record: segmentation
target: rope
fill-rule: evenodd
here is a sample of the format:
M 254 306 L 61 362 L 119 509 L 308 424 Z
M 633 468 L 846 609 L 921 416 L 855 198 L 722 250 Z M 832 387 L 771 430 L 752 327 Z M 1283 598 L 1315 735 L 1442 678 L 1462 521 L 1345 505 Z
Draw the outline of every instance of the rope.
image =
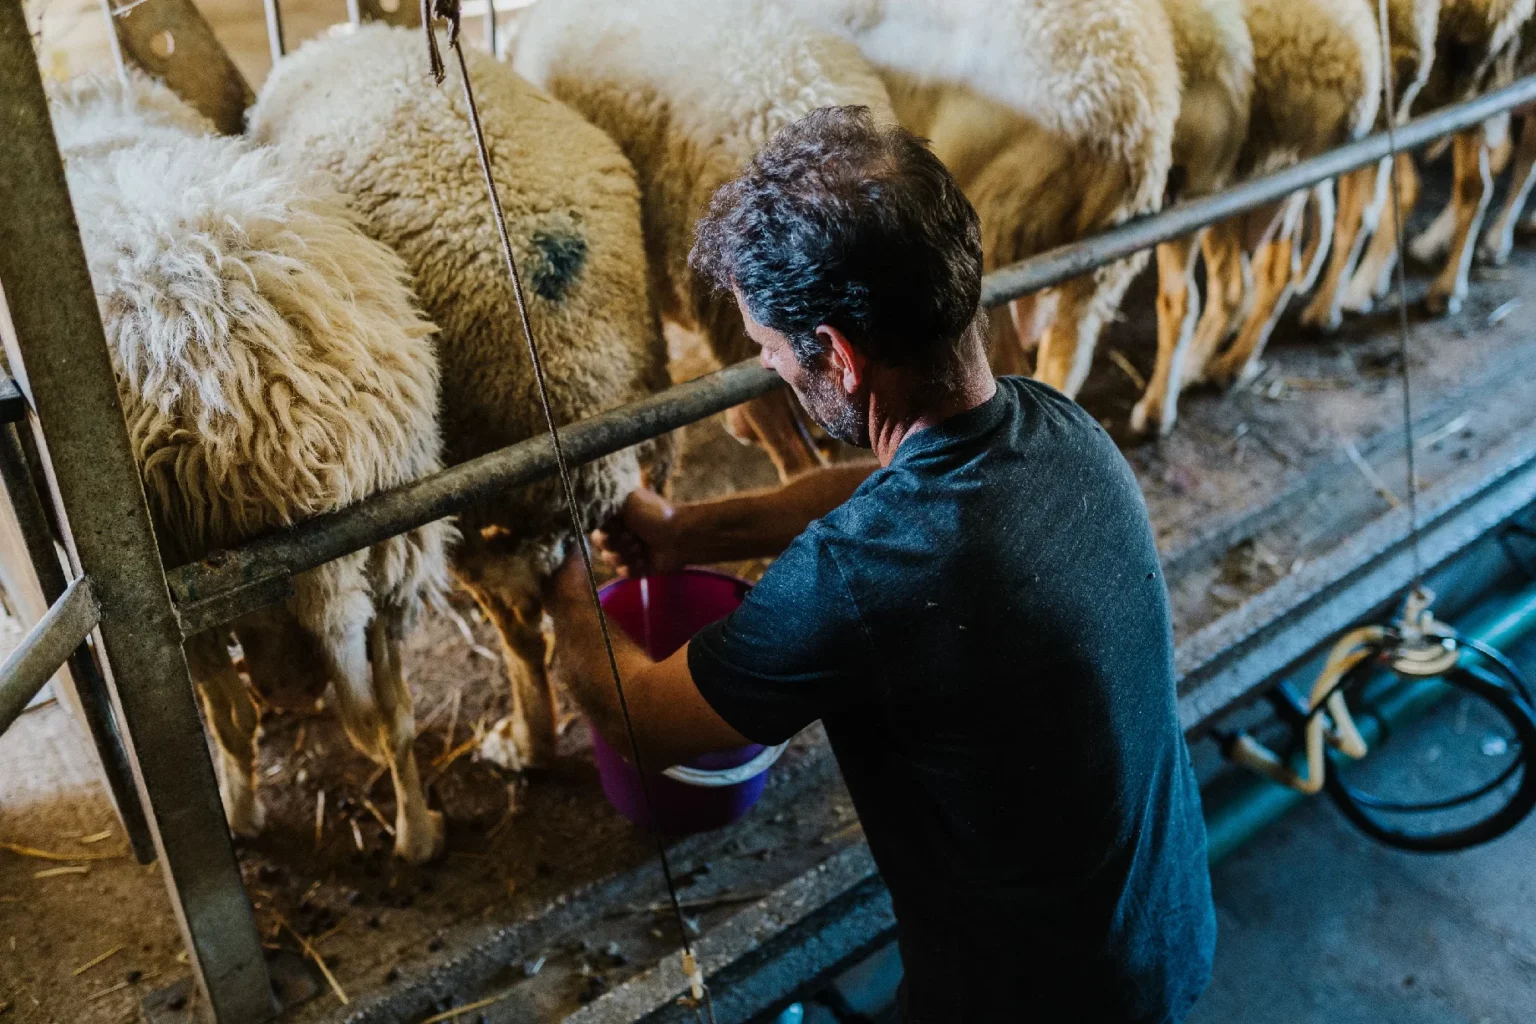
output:
M 688 930 L 655 808 L 649 778 L 646 771 L 619 670 L 608 622 L 600 601 L 598 586 L 573 488 L 570 469 L 554 419 L 541 354 L 532 330 L 526 299 L 506 223 L 460 38 L 461 19 L 458 0 L 422 0 L 423 24 L 428 43 L 430 69 L 435 82 L 440 85 L 445 77 L 445 68 L 432 25 L 435 16 L 449 21 L 449 45 L 454 51 L 479 164 L 485 180 L 507 273 L 512 287 L 544 417 L 555 456 L 559 476 L 600 629 L 634 764 L 640 779 L 643 800 L 653 832 L 670 903 L 681 935 L 683 971 L 688 980 L 695 1020 L 700 1020 L 700 1005 L 706 1009 L 710 1024 L 716 1024 L 712 1002 L 688 934 Z
M 1402 422 L 1406 448 L 1406 503 L 1408 509 L 1413 591 L 1424 591 L 1420 528 L 1417 505 L 1417 488 L 1415 442 L 1412 417 L 1412 388 L 1408 341 L 1409 333 L 1406 276 L 1406 251 L 1395 133 L 1396 123 L 1395 94 L 1391 56 L 1391 37 L 1387 0 L 1378 0 L 1378 17 L 1381 41 L 1382 83 L 1389 156 L 1390 200 L 1398 254 L 1395 277 L 1398 296 L 1398 349 L 1401 366 L 1402 388 Z

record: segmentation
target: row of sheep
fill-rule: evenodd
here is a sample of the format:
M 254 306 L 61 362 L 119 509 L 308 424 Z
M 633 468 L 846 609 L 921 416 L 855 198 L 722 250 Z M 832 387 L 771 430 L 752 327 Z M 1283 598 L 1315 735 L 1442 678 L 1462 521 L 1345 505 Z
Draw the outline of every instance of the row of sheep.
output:
M 700 337 L 723 363 L 753 354 L 732 301 L 699 288 L 686 265 L 695 219 L 712 193 L 782 126 L 819 106 L 860 103 L 929 137 L 981 211 L 988 266 L 1005 264 L 1159 207 L 1173 178 L 1191 196 L 1366 134 L 1378 123 L 1382 60 L 1370 0 L 659 0 L 542 0 L 523 18 L 510 65 L 470 50 L 469 64 L 548 371 L 556 420 L 568 424 L 667 385 L 663 321 Z M 168 565 L 183 562 L 537 434 L 541 417 L 457 83 L 432 84 L 421 34 L 377 25 L 315 41 L 278 63 L 250 113 L 246 138 L 218 137 L 178 98 L 144 77 L 76 83 L 54 91 L 53 115 L 131 431 Z M 571 538 L 554 485 L 513 492 L 298 577 L 290 600 L 189 640 L 186 653 L 218 745 L 221 788 L 232 829 L 250 835 L 262 827 L 255 772 L 258 717 L 227 643 L 232 633 L 257 688 L 312 699 L 329 686 L 352 741 L 389 769 L 397 794 L 396 853 L 419 862 L 442 850 L 442 819 L 429 809 L 412 750 L 414 723 L 400 646 L 415 617 L 457 579 L 500 632 L 513 708 L 498 734 L 513 767 L 546 761 L 555 742 L 539 593 Z M 1326 188 L 1158 251 L 1160 362 L 1136 421 L 1168 427 L 1184 383 L 1241 378 L 1291 293 L 1321 279 L 1308 318 L 1330 324 L 1362 273 L 1382 274 L 1361 252 L 1385 202 L 1374 169 L 1341 185 L 1336 217 Z M 1096 340 L 1145 256 L 1013 304 L 998 369 L 1016 371 L 1035 342 L 1037 376 L 1072 392 L 1084 382 Z M 1456 3 L 1392 2 L 1398 109 L 1431 81 L 1430 67 L 1469 67 L 1442 95 L 1485 85 L 1496 63 L 1451 34 Z M 600 524 L 641 481 L 663 486 L 674 454 L 665 439 L 581 468 L 575 480 L 585 522 Z M 791 399 L 784 392 L 744 407 L 733 426 L 764 444 L 785 476 L 818 461 Z M 1192 282 L 1200 252 L 1211 284 L 1201 313 Z M 1517 31 L 1476 49 L 1505 54 Z M 1433 40 L 1458 39 L 1447 58 Z
M 1377 0 L 745 0 L 729 4 L 692 0 L 636 5 L 619 0 L 542 1 L 526 16 L 513 50 L 515 68 L 603 128 L 624 147 L 640 177 L 656 293 L 663 316 L 698 331 L 722 361 L 751 354 L 729 299 L 697 293 L 685 267 L 693 216 L 712 191 L 779 126 L 817 106 L 858 102 L 930 139 L 981 215 L 986 269 L 994 269 L 1160 208 L 1170 198 L 1193 198 L 1315 155 L 1384 127 L 1389 108 L 1399 120 L 1513 79 L 1533 7 L 1531 0 L 1387 0 L 1387 61 Z M 1322 330 L 1336 330 L 1345 311 L 1366 312 L 1389 288 L 1396 251 L 1384 164 L 1324 185 L 1158 248 L 1158 353 L 1154 373 L 1130 420 L 1135 431 L 1172 429 L 1181 390 L 1201 382 L 1228 387 L 1255 373 L 1267 338 L 1294 296 L 1313 292 L 1300 321 Z M 994 364 L 1000 373 L 1027 371 L 1074 397 L 1087 379 L 1099 335 L 1148 257 L 1143 253 L 1016 302 L 994 330 Z M 1498 140 L 1480 128 L 1454 140 L 1455 183 L 1450 204 L 1411 249 L 1421 261 L 1444 260 L 1426 301 L 1434 311 L 1455 310 L 1465 296 L 1471 259 L 1492 186 L 1489 162 Z M 736 417 L 737 432 L 762 440 L 786 475 L 817 460 L 786 399 L 776 397 L 748 406 Z M 1509 202 L 1483 246 L 1495 260 L 1507 256 L 1536 153 L 1536 133 L 1527 132 Z M 1418 196 L 1412 160 L 1400 160 L 1404 208 Z M 1195 279 L 1203 258 L 1207 287 L 1202 306 Z

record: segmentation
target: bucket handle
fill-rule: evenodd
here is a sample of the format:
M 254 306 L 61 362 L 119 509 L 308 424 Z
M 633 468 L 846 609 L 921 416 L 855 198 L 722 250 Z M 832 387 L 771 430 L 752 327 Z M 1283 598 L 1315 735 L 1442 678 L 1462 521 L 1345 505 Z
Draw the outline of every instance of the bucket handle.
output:
M 679 765 L 665 769 L 663 774 L 679 782 L 699 787 L 718 788 L 735 785 L 745 782 L 768 770 L 781 756 L 789 745 L 787 741 L 778 745 L 767 747 L 749 761 L 739 766 L 726 769 L 712 770 Z

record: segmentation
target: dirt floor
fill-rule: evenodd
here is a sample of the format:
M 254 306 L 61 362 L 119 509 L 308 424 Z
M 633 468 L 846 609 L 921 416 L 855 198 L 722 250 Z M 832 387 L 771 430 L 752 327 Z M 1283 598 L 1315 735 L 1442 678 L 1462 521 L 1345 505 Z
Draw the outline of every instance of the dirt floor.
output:
M 650 841 L 613 813 L 601 797 L 582 722 L 572 720 L 554 768 L 538 777 L 514 777 L 475 757 L 473 738 L 505 712 L 505 689 L 495 638 L 467 600 L 454 600 L 455 615 L 431 618 L 412 640 L 407 667 L 416 691 L 422 758 L 435 802 L 449 817 L 449 855 L 439 864 L 416 870 L 393 862 L 383 822 L 393 820 L 389 782 L 350 748 L 327 711 L 265 715 L 261 770 L 269 824 L 263 839 L 240 845 L 241 864 L 263 935 L 277 956 L 305 944 L 324 960 L 334 985 L 312 970 L 282 974 L 287 999 L 320 993 L 291 1012 L 291 1021 L 321 1021 L 367 1011 L 392 991 L 454 972 L 472 948 L 493 949 L 499 961 L 479 975 L 517 982 L 517 1019 L 553 1020 L 637 969 L 676 941 L 667 919 L 649 909 L 662 898 Z M 1181 637 L 1240 604 L 1401 500 L 1398 368 L 1390 311 L 1354 322 L 1335 338 L 1319 341 L 1286 324 L 1277 330 L 1265 372 L 1240 393 L 1190 395 L 1177 433 L 1159 442 L 1122 436 L 1136 386 L 1110 353 L 1145 375 L 1152 364 L 1151 286 L 1144 280 L 1126 301 L 1126 318 L 1109 331 L 1085 403 L 1118 436 L 1142 484 L 1166 559 Z M 34 852 L 0 854 L 0 1021 L 105 1024 L 139 1020 L 149 996 L 155 1020 L 186 1020 L 185 964 L 158 870 L 129 860 L 81 730 L 61 705 L 30 711 L 0 742 L 0 840 Z M 1529 310 L 1536 308 L 1536 255 L 1521 252 L 1512 268 L 1480 271 L 1464 311 L 1446 322 L 1416 322 L 1409 357 L 1425 429 L 1420 476 L 1430 484 L 1535 416 L 1527 384 L 1536 365 Z M 743 899 L 781 884 L 859 836 L 819 734 L 797 739 L 758 810 L 738 826 L 677 844 L 685 898 L 703 930 Z M 688 428 L 677 496 L 692 499 L 773 482 L 762 453 L 738 445 L 713 421 Z M 417 1021 L 449 1006 L 453 992 L 425 984 Z

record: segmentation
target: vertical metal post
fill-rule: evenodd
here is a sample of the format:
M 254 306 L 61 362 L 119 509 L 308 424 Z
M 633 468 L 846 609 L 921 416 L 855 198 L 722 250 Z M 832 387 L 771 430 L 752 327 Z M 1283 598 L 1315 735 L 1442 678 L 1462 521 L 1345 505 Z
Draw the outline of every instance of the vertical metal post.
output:
M 155 858 L 153 843 L 138 795 L 131 765 L 111 709 L 110 694 L 88 646 L 82 644 L 69 659 L 69 668 L 80 703 L 80 709 L 93 738 L 113 802 L 117 808 L 137 860 L 147 864 Z M 5 487 L 44 600 L 51 606 L 63 595 L 67 582 L 56 551 L 43 504 L 30 470 L 14 423 L 5 423 L 0 429 L 0 483 Z
M 271 57 L 274 65 L 285 55 L 286 51 L 281 12 L 279 0 L 264 0 L 264 5 Z
M 126 426 L 21 1 L 0 0 L 0 209 L 0 274 L 19 352 L 9 352 L 13 372 L 41 422 L 40 444 L 72 566 L 90 577 L 102 611 L 98 636 L 118 718 L 125 728 L 160 861 L 196 979 L 218 1021 L 244 1024 L 271 1019 L 275 1006 L 250 905 L 231 846 L 181 644 L 181 637 Z

